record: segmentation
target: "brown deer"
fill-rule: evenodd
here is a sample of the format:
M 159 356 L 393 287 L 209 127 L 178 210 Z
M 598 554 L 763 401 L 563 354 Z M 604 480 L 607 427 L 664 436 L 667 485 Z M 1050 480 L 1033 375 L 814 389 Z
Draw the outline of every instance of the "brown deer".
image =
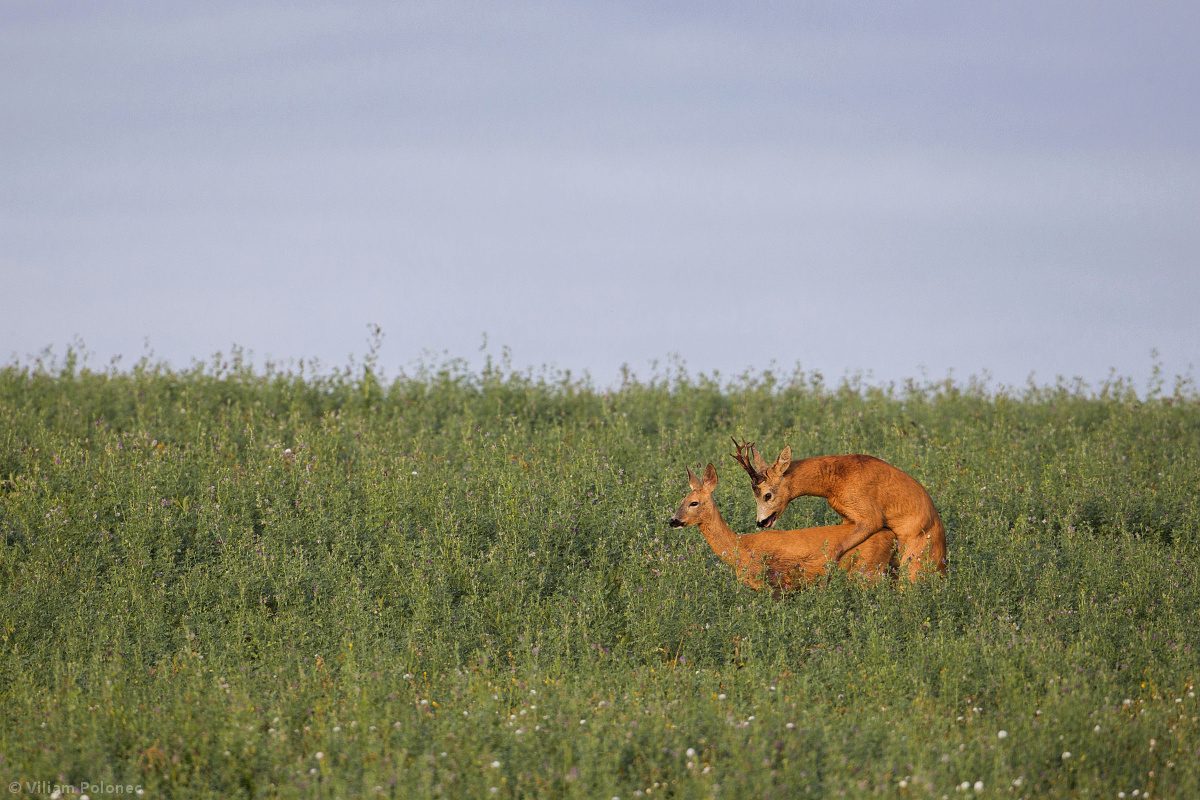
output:
M 847 524 L 788 531 L 766 531 L 738 536 L 732 531 L 723 518 L 712 497 L 718 478 L 714 467 L 710 462 L 701 481 L 688 469 L 691 491 L 682 501 L 669 522 L 672 527 L 697 526 L 717 556 L 734 569 L 739 581 L 756 590 L 769 586 L 776 592 L 795 588 L 825 573 L 829 552 L 853 531 L 854 525 Z M 894 571 L 896 537 L 891 531 L 883 530 L 838 560 L 843 569 L 876 578 Z
M 739 444 L 734 438 L 736 452 L 733 456 L 749 475 L 757 506 L 757 526 L 770 529 L 794 497 L 817 496 L 825 498 L 836 513 L 849 523 L 849 533 L 831 548 L 830 557 L 837 560 L 881 531 L 890 529 L 898 541 L 902 571 L 906 565 L 909 581 L 914 580 L 925 570 L 931 569 L 943 574 L 947 571 L 945 529 L 931 498 L 923 486 L 905 472 L 877 458 L 867 455 L 841 455 L 821 456 L 792 461 L 790 447 L 785 447 L 773 464 L 768 465 L 751 442 Z

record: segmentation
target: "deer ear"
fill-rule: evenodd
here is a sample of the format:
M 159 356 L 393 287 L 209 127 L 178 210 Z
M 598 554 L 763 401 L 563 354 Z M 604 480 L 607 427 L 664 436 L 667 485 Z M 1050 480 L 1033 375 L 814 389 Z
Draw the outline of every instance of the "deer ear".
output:
M 753 445 L 751 449 L 754 461 L 754 464 L 757 470 L 761 474 L 767 470 L 768 466 L 765 460 Z
M 699 491 L 702 487 L 702 483 L 692 472 L 688 467 L 687 472 L 690 485 L 693 491 Z
M 710 491 L 717 486 L 718 479 L 714 464 L 710 463 L 706 466 L 703 485 L 706 490 Z
M 782 475 L 790 465 L 792 460 L 792 452 L 790 446 L 785 446 L 772 468 Z

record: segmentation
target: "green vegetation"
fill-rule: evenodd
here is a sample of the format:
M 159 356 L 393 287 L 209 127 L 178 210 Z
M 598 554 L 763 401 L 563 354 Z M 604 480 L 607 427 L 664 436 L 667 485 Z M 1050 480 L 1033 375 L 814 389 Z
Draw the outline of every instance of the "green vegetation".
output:
M 1140 398 L 1120 379 L 1092 391 L 1068 385 L 1003 392 L 947 382 L 882 390 L 859 385 L 826 386 L 817 375 L 747 376 L 728 382 L 676 373 L 603 391 L 564 375 L 523 375 L 491 364 L 479 373 L 453 362 L 383 383 L 368 364 L 321 376 L 303 368 L 254 370 L 237 358 L 179 371 L 144 362 L 127 371 L 85 371 L 69 356 L 65 364 L 12 364 L 0 373 L 0 780 L 46 796 L 54 784 L 140 784 L 147 797 L 866 797 L 1200 796 L 1200 536 L 1200 401 L 1190 382 Z M 951 575 L 910 587 L 860 585 L 839 575 L 778 601 L 740 586 L 693 529 L 670 530 L 665 522 L 688 487 L 683 467 L 713 461 L 721 472 L 717 498 L 735 529 L 751 530 L 754 511 L 746 477 L 728 456 L 730 434 L 752 438 L 770 455 L 787 443 L 799 454 L 869 451 L 914 474 L 929 488 L 949 528 Z M 834 522 L 823 500 L 795 501 L 780 528 Z

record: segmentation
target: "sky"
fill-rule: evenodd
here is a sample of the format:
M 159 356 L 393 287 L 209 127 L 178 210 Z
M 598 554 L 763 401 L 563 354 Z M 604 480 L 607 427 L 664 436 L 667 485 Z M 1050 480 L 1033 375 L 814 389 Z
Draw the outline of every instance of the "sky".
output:
M 514 365 L 586 371 L 600 384 L 612 383 L 625 363 L 640 375 L 673 358 L 696 372 L 800 368 L 879 382 L 979 375 L 1009 386 L 1077 377 L 1096 383 L 1113 373 L 1144 381 L 1156 360 L 1168 375 L 1193 374 L 1200 357 L 1200 47 L 1200 5 L 1194 2 L 578 3 L 30 2 L 7 0 L 0 9 L 0 362 L 81 341 L 101 368 L 118 354 L 127 366 L 148 351 L 180 367 L 239 345 L 264 360 L 316 359 L 333 367 L 366 353 L 369 324 L 385 333 L 379 363 L 390 372 L 450 356 L 471 362 L 507 347 Z

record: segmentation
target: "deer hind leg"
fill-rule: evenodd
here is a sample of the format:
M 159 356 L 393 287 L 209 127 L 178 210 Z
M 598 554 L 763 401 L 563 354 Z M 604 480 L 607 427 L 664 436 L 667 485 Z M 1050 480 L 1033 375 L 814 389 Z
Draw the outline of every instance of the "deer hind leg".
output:
M 910 582 L 914 582 L 925 572 L 945 572 L 944 543 L 935 543 L 932 532 L 925 530 L 920 524 L 893 524 L 892 528 L 896 532 L 900 556 L 900 573 L 907 575 Z

